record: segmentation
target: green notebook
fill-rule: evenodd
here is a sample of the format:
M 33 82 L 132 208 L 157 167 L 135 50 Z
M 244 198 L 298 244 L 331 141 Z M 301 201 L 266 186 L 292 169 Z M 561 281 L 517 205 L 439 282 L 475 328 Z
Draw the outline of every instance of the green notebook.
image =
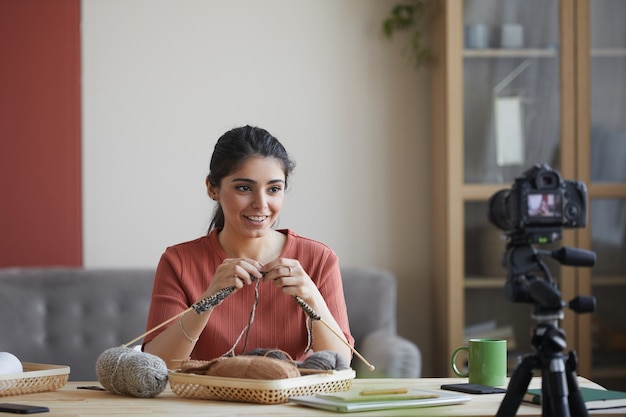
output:
M 460 404 L 472 400 L 469 395 L 439 390 L 409 389 L 404 392 L 396 394 L 385 394 L 367 393 L 363 396 L 363 391 L 353 390 L 336 393 L 318 393 L 314 395 L 289 397 L 289 401 L 303 406 L 345 413 L 364 411 L 426 407 Z
M 588 410 L 593 410 L 615 408 L 626 408 L 626 392 L 609 390 L 588 388 L 582 387 L 580 389 L 583 399 Z M 524 401 L 536 404 L 541 404 L 541 389 L 530 389 L 524 397 Z

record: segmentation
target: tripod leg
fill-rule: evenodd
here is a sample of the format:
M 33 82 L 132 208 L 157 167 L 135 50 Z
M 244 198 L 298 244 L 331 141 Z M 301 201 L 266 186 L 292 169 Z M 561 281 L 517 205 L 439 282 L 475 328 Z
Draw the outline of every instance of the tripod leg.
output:
M 566 364 L 566 375 L 569 392 L 569 406 L 572 417 L 589 417 L 588 411 L 584 402 L 578 385 L 576 369 L 577 367 L 577 357 L 574 352 L 570 352 Z
M 569 395 L 568 386 L 565 373 L 565 363 L 563 355 L 553 355 L 544 364 L 542 371 L 542 405 L 543 417 L 570 417 L 570 413 L 568 399 Z
M 515 416 L 528 387 L 533 375 L 532 371 L 537 361 L 536 356 L 526 356 L 514 372 L 509 382 L 506 393 L 500 405 L 496 417 L 511 417 Z

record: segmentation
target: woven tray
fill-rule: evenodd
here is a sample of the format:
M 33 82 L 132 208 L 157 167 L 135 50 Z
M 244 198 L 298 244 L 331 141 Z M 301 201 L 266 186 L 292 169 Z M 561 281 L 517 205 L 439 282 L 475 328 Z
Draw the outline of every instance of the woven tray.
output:
M 70 369 L 68 366 L 63 366 L 40 364 L 24 362 L 21 364 L 25 372 L 10 374 L 0 375 L 0 397 L 5 396 L 26 394 L 56 390 L 62 387 L 66 384 L 69 377 Z
M 216 377 L 176 372 L 170 372 L 168 379 L 172 390 L 177 396 L 196 399 L 219 400 L 268 404 L 286 403 L 291 396 L 311 395 L 318 392 L 337 392 L 349 390 L 355 377 L 355 370 L 348 369 L 327 374 L 317 374 L 277 380 L 261 380 L 237 378 Z

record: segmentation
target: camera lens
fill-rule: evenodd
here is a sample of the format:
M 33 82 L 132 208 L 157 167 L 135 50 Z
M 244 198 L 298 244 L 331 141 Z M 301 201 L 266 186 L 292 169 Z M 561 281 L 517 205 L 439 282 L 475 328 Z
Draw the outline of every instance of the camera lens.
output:
M 487 216 L 490 222 L 499 228 L 506 231 L 515 228 L 515 219 L 511 219 L 511 215 L 509 211 L 509 205 L 508 201 L 510 194 L 510 190 L 501 190 L 494 194 L 490 199 L 488 203 L 488 211 Z

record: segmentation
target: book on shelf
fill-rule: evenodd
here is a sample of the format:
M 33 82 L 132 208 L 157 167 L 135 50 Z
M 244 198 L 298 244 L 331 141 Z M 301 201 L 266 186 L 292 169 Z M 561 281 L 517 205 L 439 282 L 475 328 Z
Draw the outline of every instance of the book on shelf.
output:
M 626 392 L 591 388 L 583 387 L 579 388 L 586 406 L 587 410 L 596 410 L 616 408 L 626 408 Z M 530 389 L 524 397 L 524 401 L 527 402 L 537 404 L 541 404 L 541 389 Z

